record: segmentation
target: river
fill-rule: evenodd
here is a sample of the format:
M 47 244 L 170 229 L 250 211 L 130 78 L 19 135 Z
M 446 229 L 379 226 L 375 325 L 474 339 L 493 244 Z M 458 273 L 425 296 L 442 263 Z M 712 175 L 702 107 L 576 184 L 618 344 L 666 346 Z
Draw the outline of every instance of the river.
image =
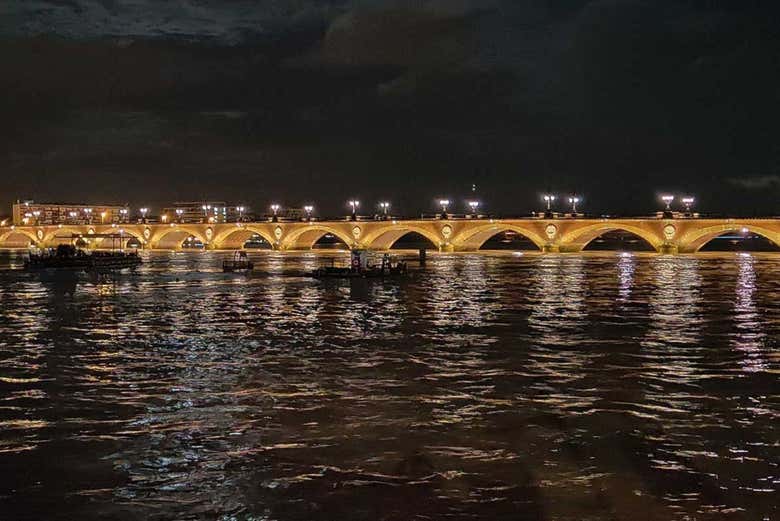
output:
M 255 253 L 256 271 L 252 276 L 221 274 L 223 252 L 151 253 L 138 271 L 111 276 L 46 276 L 18 271 L 23 254 L 5 251 L 0 260 L 0 519 L 91 520 L 408 520 L 415 519 L 562 520 L 760 520 L 777 518 L 780 475 L 780 350 L 780 255 L 735 253 L 670 256 L 605 252 L 576 255 L 509 254 L 430 254 L 426 268 L 401 281 L 318 281 L 298 275 L 338 253 Z

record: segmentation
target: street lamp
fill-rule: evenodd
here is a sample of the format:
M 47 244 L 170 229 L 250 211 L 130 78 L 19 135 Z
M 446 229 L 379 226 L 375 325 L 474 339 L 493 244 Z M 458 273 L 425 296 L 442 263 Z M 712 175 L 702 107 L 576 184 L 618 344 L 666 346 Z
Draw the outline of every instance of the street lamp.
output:
M 119 210 L 120 216 L 121 214 L 120 222 L 127 222 L 129 212 L 129 208 L 122 208 Z
M 312 219 L 311 215 L 314 209 L 313 205 L 304 205 L 304 210 L 306 214 L 306 219 L 307 221 L 311 221 Z
M 278 218 L 277 213 L 280 208 L 280 205 L 276 204 L 272 204 L 270 207 L 273 213 L 272 222 L 278 222 Z
M 83 211 L 86 214 L 88 223 L 91 224 L 92 222 L 92 208 L 84 208 Z
M 32 212 L 32 213 L 35 218 L 35 224 L 38 225 L 39 223 L 39 219 L 41 212 L 37 210 L 36 210 Z
M 442 208 L 442 212 L 441 217 L 442 219 L 446 219 L 448 218 L 447 213 L 447 208 L 450 203 L 451 202 L 447 199 L 441 199 L 440 201 L 439 199 L 439 204 Z
M 383 220 L 386 220 L 388 217 L 388 211 L 390 207 L 390 203 L 388 202 L 381 202 L 380 201 L 379 206 L 382 210 L 383 214 Z
M 576 205 L 581 201 L 580 197 L 576 196 L 572 196 L 568 198 L 568 203 L 572 206 L 572 210 L 571 214 L 573 217 L 577 215 L 577 210 Z
M 77 215 L 77 212 L 74 211 L 70 211 L 69 214 L 68 214 L 71 219 L 72 222 L 70 223 L 73 223 L 73 220 L 74 222 Z
M 357 218 L 357 209 L 361 203 L 357 200 L 351 200 L 347 203 L 351 206 L 352 211 L 351 220 L 356 222 Z
M 695 198 L 691 196 L 686 196 L 681 199 L 681 200 L 685 207 L 685 215 L 688 217 L 692 217 L 691 208 L 695 201 Z
M 480 205 L 479 201 L 478 201 L 473 200 L 468 202 L 468 206 L 470 207 L 471 211 L 471 213 L 475 216 L 477 216 L 478 210 L 479 205 Z
M 661 199 L 665 204 L 665 209 L 663 213 L 663 218 L 673 218 L 673 214 L 672 212 L 671 205 L 674 200 L 674 195 L 661 195 Z
M 148 208 L 144 207 L 143 207 L 139 209 L 139 210 L 142 215 L 142 222 L 145 223 L 146 223 L 146 215 L 148 211 Z
M 177 219 L 180 224 L 182 221 L 182 216 L 184 212 L 185 211 L 181 208 L 178 208 L 174 210 L 177 215 Z
M 547 218 L 553 217 L 553 214 L 551 208 L 552 203 L 556 200 L 556 196 L 551 194 L 544 194 L 543 196 L 543 200 L 544 200 L 546 204 L 546 208 L 545 217 L 549 217 Z
M 205 203 L 202 207 L 202 208 L 204 212 L 204 221 L 202 222 L 207 222 L 208 220 L 208 212 L 211 208 L 211 205 L 205 205 Z
M 105 223 L 105 219 L 107 215 L 107 213 L 106 211 L 102 211 L 100 214 L 101 220 L 101 224 L 103 224 Z
M 239 216 L 238 220 L 239 222 L 243 221 L 243 214 L 245 210 L 245 207 L 243 206 L 240 206 L 236 207 L 237 212 L 238 210 Z

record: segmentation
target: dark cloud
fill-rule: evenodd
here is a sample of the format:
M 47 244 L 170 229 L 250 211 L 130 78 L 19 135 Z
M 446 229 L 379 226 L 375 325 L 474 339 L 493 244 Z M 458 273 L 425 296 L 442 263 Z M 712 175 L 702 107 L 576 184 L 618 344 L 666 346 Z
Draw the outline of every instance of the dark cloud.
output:
M 500 212 L 524 213 L 536 205 L 538 190 L 577 191 L 585 194 L 590 208 L 597 211 L 650 211 L 658 189 L 696 193 L 704 211 L 733 209 L 733 189 L 753 182 L 736 172 L 777 171 L 780 154 L 774 131 L 779 114 L 777 9 L 750 2 L 729 6 L 703 1 L 576 0 L 555 2 L 494 0 L 368 1 L 182 1 L 178 2 L 73 0 L 65 2 L 35 0 L 5 2 L 0 9 L 0 58 L 5 68 L 0 80 L 0 109 L 6 117 L 0 127 L 1 192 L 5 199 L 28 196 L 72 199 L 88 195 L 152 203 L 211 194 L 263 204 L 284 194 L 290 203 L 313 199 L 335 212 L 346 195 L 393 198 L 411 212 L 426 209 L 437 195 L 458 196 L 476 182 L 487 204 Z M 774 211 L 776 196 L 756 192 L 744 208 Z
M 780 175 L 764 175 L 762 176 L 755 176 L 740 178 L 732 178 L 727 180 L 732 184 L 750 190 L 762 190 L 775 187 L 780 186 Z

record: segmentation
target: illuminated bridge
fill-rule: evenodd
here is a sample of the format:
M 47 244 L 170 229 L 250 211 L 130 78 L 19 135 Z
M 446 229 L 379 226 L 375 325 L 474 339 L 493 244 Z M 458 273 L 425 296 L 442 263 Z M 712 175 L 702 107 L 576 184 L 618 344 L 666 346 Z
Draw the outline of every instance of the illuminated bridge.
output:
M 0 228 L 0 247 L 6 248 L 35 246 L 43 248 L 81 240 L 90 248 L 111 248 L 111 238 L 100 237 L 109 234 L 121 234 L 124 247 L 131 240 L 146 249 L 176 250 L 196 240 L 207 249 L 240 249 L 253 237 L 261 237 L 277 250 L 309 250 L 325 235 L 336 237 L 352 249 L 388 250 L 397 241 L 409 233 L 416 233 L 426 238 L 440 251 L 476 251 L 495 235 L 512 232 L 527 238 L 543 252 L 579 252 L 592 241 L 609 232 L 624 232 L 638 236 L 660 253 L 694 253 L 711 240 L 729 232 L 748 233 L 762 236 L 775 244 L 780 244 L 780 219 L 638 218 L 613 219 L 569 218 L 534 218 L 512 219 L 464 218 L 465 219 L 322 221 L 300 222 L 251 222 L 223 224 L 160 224 L 9 226 Z

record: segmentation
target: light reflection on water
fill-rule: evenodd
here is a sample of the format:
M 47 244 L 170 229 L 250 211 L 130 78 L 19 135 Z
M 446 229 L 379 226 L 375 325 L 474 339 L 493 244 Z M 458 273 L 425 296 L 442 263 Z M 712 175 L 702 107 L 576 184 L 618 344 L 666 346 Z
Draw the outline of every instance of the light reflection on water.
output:
M 139 272 L 114 277 L 33 275 L 5 269 L 22 265 L 20 253 L 0 254 L 0 465 L 0 512 L 12 519 L 410 519 L 414 518 L 555 519 L 770 519 L 777 516 L 779 399 L 777 341 L 780 324 L 780 257 L 757 254 L 677 256 L 603 254 L 573 255 L 432 255 L 426 270 L 405 281 L 315 281 L 298 275 L 334 254 L 257 252 L 254 276 L 221 274 L 221 253 L 152 254 Z

